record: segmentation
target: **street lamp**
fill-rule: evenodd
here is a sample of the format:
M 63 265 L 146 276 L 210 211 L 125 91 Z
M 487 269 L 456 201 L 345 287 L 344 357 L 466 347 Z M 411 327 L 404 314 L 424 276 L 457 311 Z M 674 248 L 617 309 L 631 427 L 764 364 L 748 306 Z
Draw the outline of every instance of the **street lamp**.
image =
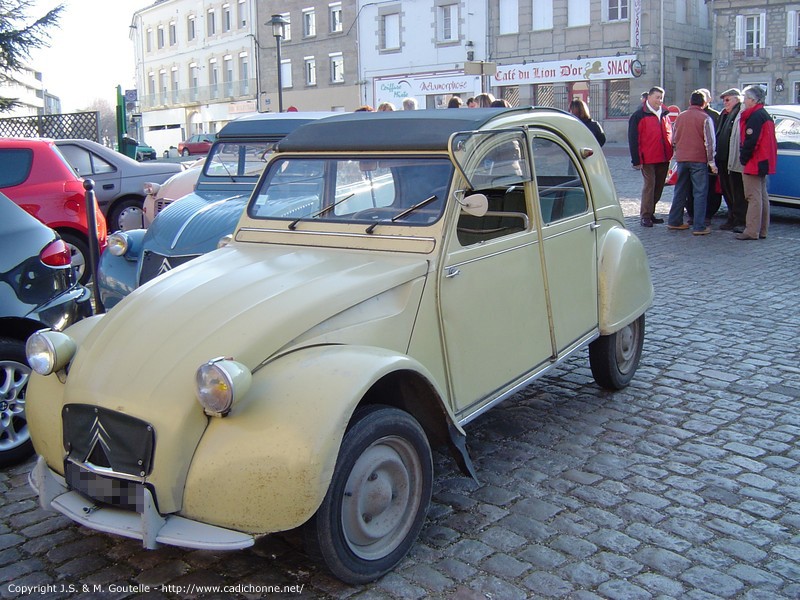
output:
M 277 55 L 277 72 L 278 94 L 278 102 L 279 112 L 283 112 L 282 77 L 281 52 L 281 41 L 285 35 L 285 28 L 290 22 L 282 16 L 277 14 L 272 16 L 268 24 L 272 25 L 273 35 L 276 39 Z

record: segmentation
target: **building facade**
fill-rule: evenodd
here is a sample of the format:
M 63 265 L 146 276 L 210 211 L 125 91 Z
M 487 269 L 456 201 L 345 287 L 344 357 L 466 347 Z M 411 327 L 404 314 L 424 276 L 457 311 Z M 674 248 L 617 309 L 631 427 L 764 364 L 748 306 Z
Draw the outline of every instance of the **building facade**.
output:
M 359 95 L 357 32 L 353 25 L 357 15 L 355 0 L 323 0 L 297 1 L 256 0 L 259 48 L 259 71 L 263 91 L 260 110 L 265 111 L 277 111 L 279 102 L 278 93 L 278 69 L 277 40 L 270 22 L 274 14 L 282 17 L 287 23 L 283 29 L 280 61 L 282 96 L 284 109 L 291 106 L 303 111 L 352 111 L 360 104 Z
M 748 85 L 760 85 L 767 90 L 767 102 L 771 104 L 800 104 L 800 2 L 777 1 L 763 2 L 748 0 L 714 0 L 712 4 L 714 23 L 714 86 L 716 94 L 733 87 L 742 89 Z
M 26 66 L 20 70 L 6 75 L 0 88 L 0 97 L 16 99 L 18 105 L 10 111 L 2 113 L 2 118 L 36 116 L 49 113 L 48 109 L 53 108 L 53 102 L 46 104 L 45 99 L 46 92 L 43 85 L 42 73 Z M 59 109 L 61 104 L 56 99 Z M 50 99 L 56 98 L 49 94 Z
M 215 133 L 227 122 L 237 117 L 256 112 L 259 95 L 257 69 L 257 45 L 254 4 L 252 0 L 161 0 L 134 13 L 129 32 L 135 51 L 137 91 L 135 103 L 128 111 L 134 115 L 135 135 L 156 149 L 159 154 L 195 133 Z

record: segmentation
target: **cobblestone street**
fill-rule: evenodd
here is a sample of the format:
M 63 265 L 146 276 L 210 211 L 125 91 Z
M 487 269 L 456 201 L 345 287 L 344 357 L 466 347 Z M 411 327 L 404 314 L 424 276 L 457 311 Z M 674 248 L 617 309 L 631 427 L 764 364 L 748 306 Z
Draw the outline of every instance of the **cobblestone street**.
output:
M 644 355 L 631 387 L 619 393 L 604 392 L 592 381 L 587 351 L 467 426 L 468 441 L 480 482 L 461 476 L 449 456 L 436 453 L 434 497 L 427 523 L 410 554 L 395 571 L 367 586 L 347 586 L 318 570 L 303 557 L 295 533 L 262 539 L 253 549 L 228 553 L 165 548 L 147 552 L 136 542 L 80 528 L 64 517 L 39 510 L 26 480 L 33 461 L 0 473 L 0 593 L 1 597 L 93 598 L 240 598 L 275 597 L 378 599 L 447 598 L 497 600 L 530 598 L 615 599 L 800 599 L 800 321 L 800 210 L 774 207 L 768 240 L 743 242 L 718 229 L 724 217 L 716 216 L 711 235 L 699 237 L 659 225 L 647 230 L 637 224 L 641 174 L 631 168 L 626 146 L 614 146 L 605 150 L 630 228 L 641 238 L 648 252 L 656 293 L 654 306 L 648 311 Z M 672 191 L 668 188 L 656 212 L 665 216 Z M 302 591 L 271 592 L 271 586 L 302 586 Z M 217 591 L 203 591 L 200 586 L 219 586 Z

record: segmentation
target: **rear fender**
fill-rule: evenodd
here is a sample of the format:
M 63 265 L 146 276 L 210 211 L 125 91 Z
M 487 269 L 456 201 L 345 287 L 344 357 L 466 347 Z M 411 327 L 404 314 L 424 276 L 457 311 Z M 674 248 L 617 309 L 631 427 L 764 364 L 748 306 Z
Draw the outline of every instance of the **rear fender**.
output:
M 251 389 L 226 418 L 212 418 L 196 450 L 187 478 L 181 514 L 185 517 L 224 527 L 255 534 L 291 529 L 304 523 L 315 513 L 328 489 L 343 436 L 354 410 L 362 402 L 380 401 L 382 397 L 371 392 L 382 381 L 404 372 L 420 380 L 435 381 L 424 368 L 411 358 L 382 349 L 353 346 L 320 346 L 306 348 L 276 359 L 254 372 Z M 452 419 L 440 401 L 436 412 Z M 448 424 L 443 422 L 439 428 L 446 432 Z M 431 382 L 430 389 L 439 392 Z M 423 415 L 421 422 L 431 419 Z
M 599 286 L 599 328 L 601 335 L 608 335 L 617 331 L 641 315 L 652 304 L 654 293 L 647 256 L 641 241 L 631 232 L 622 228 L 612 228 L 605 235 L 600 245 L 598 274 Z

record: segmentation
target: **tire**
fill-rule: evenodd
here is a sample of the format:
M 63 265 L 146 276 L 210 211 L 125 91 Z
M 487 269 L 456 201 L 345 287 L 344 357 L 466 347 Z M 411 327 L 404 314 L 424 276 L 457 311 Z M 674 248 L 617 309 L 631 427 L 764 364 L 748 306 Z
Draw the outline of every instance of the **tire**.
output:
M 87 240 L 78 235 L 68 232 L 59 232 L 60 236 L 70 249 L 72 257 L 72 266 L 77 278 L 81 284 L 86 285 L 91 277 L 91 272 L 89 266 L 89 252 Z
M 144 227 L 143 199 L 129 198 L 116 203 L 110 212 L 107 220 L 110 232 L 121 231 L 127 231 L 133 229 L 140 229 Z
M 393 568 L 404 558 L 422 528 L 430 502 L 433 476 L 432 455 L 428 441 L 419 423 L 405 411 L 386 406 L 370 406 L 356 412 L 344 436 L 328 491 L 315 515 L 303 528 L 306 552 L 344 582 L 358 584 L 373 581 Z
M 184 157 L 188 157 L 190 154 L 189 150 L 185 148 L 181 153 L 182 156 Z
M 642 352 L 645 329 L 645 317 L 643 313 L 639 318 L 613 334 L 602 336 L 590 344 L 589 349 L 590 366 L 595 381 L 602 387 L 612 390 L 619 390 L 625 388 L 631 381 L 637 369 Z
M 0 338 L 0 467 L 6 467 L 20 462 L 31 456 L 34 452 L 27 424 L 25 409 L 25 396 L 31 370 L 27 362 L 24 341 L 8 338 Z

